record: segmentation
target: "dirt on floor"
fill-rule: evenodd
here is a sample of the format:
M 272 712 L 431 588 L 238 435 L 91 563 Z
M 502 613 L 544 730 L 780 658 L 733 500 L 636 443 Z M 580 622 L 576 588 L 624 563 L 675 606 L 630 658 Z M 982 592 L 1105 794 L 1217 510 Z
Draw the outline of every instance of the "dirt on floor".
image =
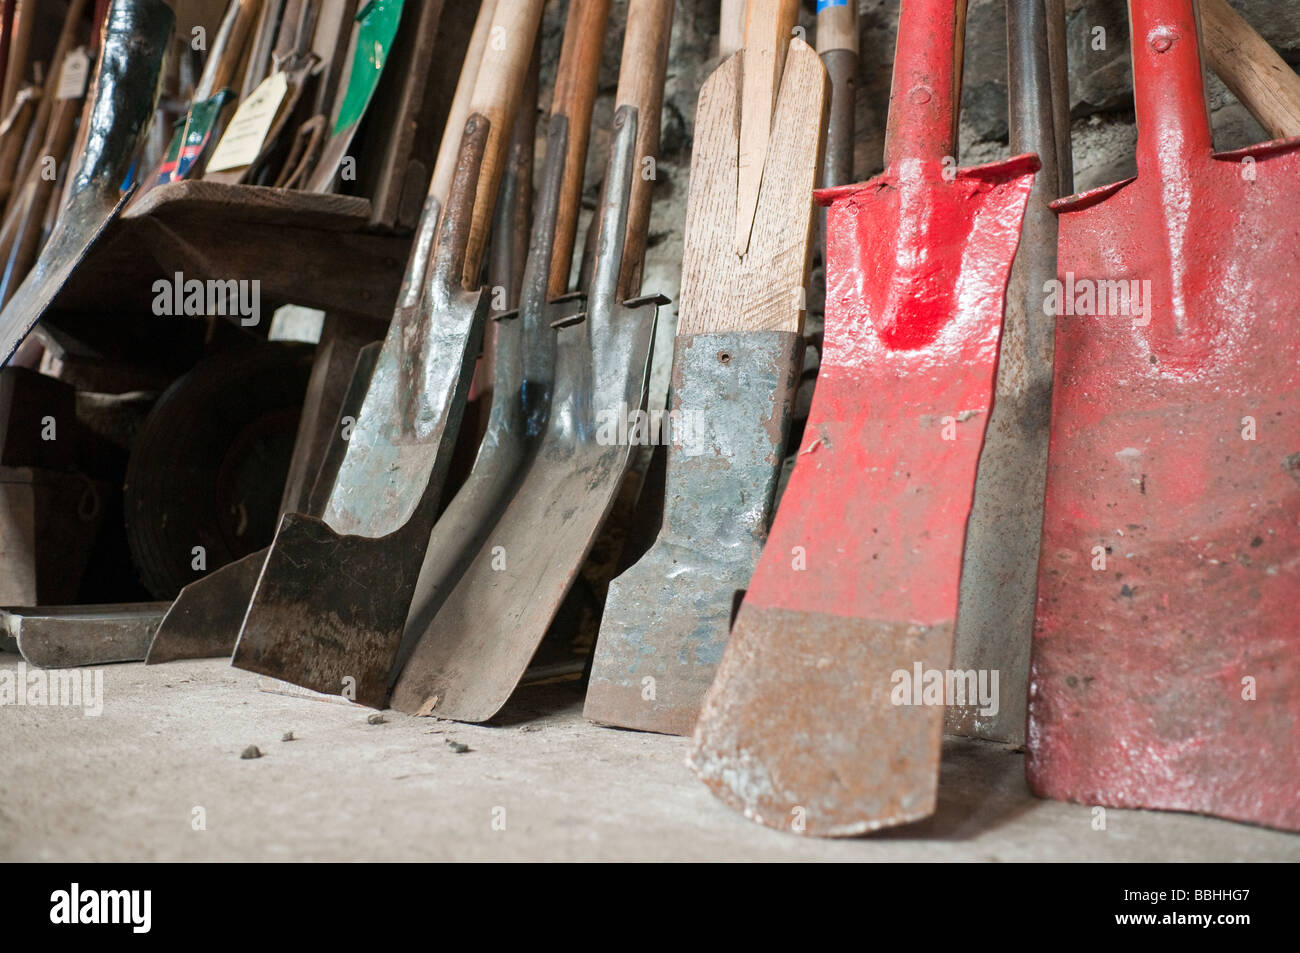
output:
M 209 660 L 156 666 L 129 664 L 102 668 L 102 714 L 86 715 L 83 707 L 5 704 L 0 711 L 0 861 L 263 860 L 855 860 L 859 861 L 1230 860 L 1300 860 L 1300 836 L 1198 816 L 1107 809 L 1102 830 L 1093 808 L 1036 799 L 1024 784 L 1023 754 L 1002 746 L 957 740 L 946 743 L 938 813 L 926 822 L 856 840 L 820 841 L 760 828 L 718 803 L 685 767 L 686 739 L 600 728 L 583 720 L 577 683 L 524 688 L 492 726 L 473 726 L 366 709 L 322 697 Z M 0 654 L 0 669 L 20 674 L 21 658 Z

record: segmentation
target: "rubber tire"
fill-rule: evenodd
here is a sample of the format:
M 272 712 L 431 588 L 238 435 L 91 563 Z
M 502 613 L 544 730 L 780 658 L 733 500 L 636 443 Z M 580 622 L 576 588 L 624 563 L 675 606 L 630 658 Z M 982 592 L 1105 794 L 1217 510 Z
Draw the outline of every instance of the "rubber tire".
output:
M 183 586 L 224 565 L 270 544 L 278 522 L 278 508 L 314 356 L 314 346 L 288 342 L 266 342 L 212 354 L 178 379 L 161 395 L 143 424 L 129 458 L 124 486 L 124 515 L 128 544 L 141 582 L 157 600 L 173 599 Z M 241 516 L 247 524 L 241 532 L 230 525 L 237 519 L 221 499 L 228 498 L 232 467 L 247 478 L 250 470 L 256 489 L 256 519 Z M 204 546 L 205 569 L 194 569 L 194 546 Z

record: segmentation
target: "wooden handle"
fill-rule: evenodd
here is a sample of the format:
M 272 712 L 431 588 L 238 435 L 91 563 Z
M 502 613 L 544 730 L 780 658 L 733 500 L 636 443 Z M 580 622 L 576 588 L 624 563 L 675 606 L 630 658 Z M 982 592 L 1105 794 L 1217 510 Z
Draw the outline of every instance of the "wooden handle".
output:
M 571 0 L 563 38 L 551 108 L 552 115 L 564 116 L 568 121 L 567 147 L 552 250 L 551 269 L 548 284 L 548 297 L 556 297 L 567 291 L 587 154 L 592 114 L 611 0 Z
M 51 197 L 56 191 L 56 181 L 46 177 L 39 164 L 29 173 L 27 185 L 20 194 L 22 210 L 14 243 L 6 268 L 8 279 L 0 296 L 0 305 L 7 304 L 36 261 L 39 252 L 46 209 Z M 63 163 L 72 144 L 76 120 L 81 111 L 81 104 L 76 99 L 59 100 L 53 111 L 42 148 L 42 155 L 53 157 L 56 163 Z
M 40 92 L 33 86 L 22 90 L 0 126 L 0 214 L 13 186 L 18 157 L 36 110 Z
M 719 57 L 724 60 L 743 48 L 747 4 L 746 0 L 722 0 L 720 14 Z
M 283 5 L 280 15 L 278 28 L 273 40 L 274 53 L 279 56 L 287 56 L 296 50 L 299 38 L 298 34 L 304 11 L 307 7 L 306 0 L 277 0 Z
M 539 26 L 544 0 L 510 0 L 497 3 L 470 102 L 470 113 L 483 115 L 491 123 L 479 176 L 471 221 L 463 278 L 466 287 L 477 287 L 478 280 L 515 118 Z M 460 132 L 455 132 L 454 136 L 459 149 Z
M 816 50 L 820 55 L 837 50 L 845 50 L 855 54 L 860 53 L 857 0 L 819 0 L 819 7 L 816 24 Z
M 355 12 L 356 0 L 320 0 L 316 27 L 312 40 L 311 49 L 320 59 L 322 64 L 311 112 L 329 114 L 334 101 L 341 75 L 345 72 L 348 59 L 347 54 L 351 34 L 350 25 Z
M 952 86 L 951 152 L 955 160 L 958 150 L 960 118 L 960 108 L 963 84 L 964 68 L 964 51 L 968 4 L 968 0 L 959 0 L 956 4 L 953 43 L 954 48 Z
M 284 23 L 280 15 L 289 13 L 284 7 L 285 0 L 264 0 L 256 26 L 252 33 L 247 63 L 239 93 L 240 102 L 247 98 L 270 73 L 274 56 L 278 51 L 277 34 L 283 32 Z
M 476 86 L 481 63 L 499 0 L 482 0 L 473 30 L 471 34 L 439 147 L 427 195 L 438 201 L 440 207 L 445 206 L 450 191 L 461 134 L 470 112 L 470 102 Z
M 1224 0 L 1199 0 L 1203 46 L 1209 65 L 1273 139 L 1300 135 L 1300 78 L 1260 35 Z
M 12 107 L 11 101 L 5 94 L 8 89 L 8 72 L 9 56 L 13 38 L 13 24 L 16 0 L 0 0 L 0 115 L 7 115 Z M 15 97 L 18 90 L 14 89 Z
M 816 49 L 829 75 L 832 86 L 831 104 L 821 181 L 823 187 L 842 185 L 854 181 L 855 111 L 857 80 L 859 69 L 859 34 L 857 0 L 819 0 L 816 27 Z
M 798 15 L 798 0 L 749 0 L 746 13 L 745 44 L 742 57 L 741 106 L 735 238 L 735 250 L 738 255 L 745 255 L 749 245 L 772 125 L 772 120 L 789 43 Z
M 231 0 L 218 31 L 217 36 L 210 46 L 208 57 L 195 92 L 195 102 L 201 102 L 210 98 L 221 89 L 229 85 L 245 54 L 246 40 L 260 12 L 262 0 Z
M 74 47 L 86 6 L 86 0 L 72 0 L 69 5 L 66 18 L 50 62 L 57 65 L 46 76 L 41 97 L 37 104 L 35 114 L 26 139 L 19 154 L 16 168 L 18 176 L 23 176 L 32 168 L 40 155 L 49 154 L 41 152 L 54 103 L 63 63 L 67 55 Z M 26 16 L 30 22 L 30 10 L 26 13 L 20 8 L 20 16 Z
M 660 131 L 660 122 L 674 6 L 674 0 L 630 0 L 615 107 L 630 105 L 638 110 L 638 129 L 635 149 L 636 169 L 632 184 L 618 291 L 621 300 L 639 294 L 648 233 L 654 178 L 645 174 L 645 160 L 657 161 Z
M 0 99 L 6 112 L 11 108 L 25 79 L 35 18 L 35 4 L 28 2 L 19 7 L 13 15 L 11 23 L 12 35 Z

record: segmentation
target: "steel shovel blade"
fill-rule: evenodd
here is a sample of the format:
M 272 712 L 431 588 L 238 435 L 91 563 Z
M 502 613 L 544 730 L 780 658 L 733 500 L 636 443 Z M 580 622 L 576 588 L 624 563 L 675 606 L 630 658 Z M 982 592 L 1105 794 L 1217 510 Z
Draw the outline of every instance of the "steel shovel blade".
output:
M 93 85 L 94 95 L 83 115 L 79 142 L 84 144 L 81 161 L 68 186 L 69 197 L 33 268 L 0 314 L 0 354 L 6 363 L 61 290 L 72 273 L 123 208 L 131 194 L 120 191 L 132 161 L 151 122 L 161 89 L 163 62 L 174 24 L 174 13 L 163 0 L 114 0 L 107 18 Z
M 512 499 L 422 637 L 395 690 L 395 701 L 407 710 L 418 700 L 418 708 L 442 717 L 473 722 L 490 720 L 508 700 L 552 621 L 612 507 L 630 459 L 631 445 L 603 437 L 600 424 L 607 414 L 643 405 L 659 297 L 618 302 L 614 293 L 621 265 L 636 137 L 636 109 L 625 106 L 618 110 L 596 241 L 598 250 L 587 314 L 557 328 L 554 396 L 545 435 Z
M 1137 179 L 1059 202 L 1061 238 L 1054 393 L 1045 520 L 1030 682 L 1027 773 L 1033 791 L 1043 796 L 1111 806 L 1192 811 L 1300 831 L 1300 325 L 1296 319 L 1294 277 L 1300 273 L 1300 228 L 1292 211 L 1300 201 L 1300 140 L 1275 142 L 1228 154 L 1212 154 L 1192 3 L 1133 3 L 1134 65 L 1139 134 Z
M 825 349 L 803 445 L 698 723 L 689 761 L 716 796 L 760 824 L 815 835 L 843 837 L 925 817 L 934 811 L 944 708 L 928 686 L 950 668 L 963 541 L 995 373 L 1006 286 L 1037 159 L 1025 156 L 952 174 L 939 160 L 906 160 L 870 182 L 818 193 L 828 206 Z
M 489 421 L 469 476 L 438 519 L 429 538 L 410 608 L 394 674 L 393 707 L 411 713 L 419 711 L 427 699 L 422 673 L 431 647 L 422 644 L 426 633 L 514 495 L 545 432 L 555 382 L 555 323 L 580 315 L 587 302 L 582 294 L 565 295 L 547 302 L 547 290 L 567 152 L 568 124 L 564 116 L 553 116 L 549 124 L 548 140 L 522 284 L 519 310 L 502 315 L 496 326 L 494 384 Z M 531 163 L 522 175 L 531 176 Z
M 488 308 L 486 295 L 460 289 L 473 198 L 488 132 L 488 122 L 477 114 L 470 117 L 459 154 L 455 181 L 424 290 L 414 279 L 404 293 L 420 299 L 412 309 L 404 299 L 385 340 L 322 519 L 294 512 L 284 516 L 258 581 L 232 661 L 240 667 L 379 708 L 385 704 L 408 608 L 462 419 Z
M 610 584 L 593 661 L 584 716 L 600 724 L 676 734 L 690 734 L 726 643 L 737 591 L 747 586 L 767 536 L 789 429 L 802 354 L 801 309 L 807 274 L 815 182 L 828 99 L 826 72 L 813 50 L 799 40 L 790 42 L 772 120 L 748 250 L 736 256 L 734 222 L 743 205 L 737 189 L 745 51 L 722 63 L 702 85 L 696 119 L 701 134 L 693 154 L 678 325 L 674 348 L 663 521 L 654 546 Z
M 264 548 L 232 562 L 185 586 L 169 606 L 149 645 L 145 661 L 150 664 L 194 658 L 227 657 L 233 652 L 245 616 L 269 549 Z

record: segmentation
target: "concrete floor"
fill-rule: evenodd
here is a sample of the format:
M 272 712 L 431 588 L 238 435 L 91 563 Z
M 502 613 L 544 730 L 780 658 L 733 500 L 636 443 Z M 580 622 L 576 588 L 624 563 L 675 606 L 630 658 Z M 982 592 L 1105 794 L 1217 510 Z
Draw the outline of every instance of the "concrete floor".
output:
M 818 841 L 763 829 L 715 802 L 684 765 L 685 739 L 597 728 L 581 719 L 581 695 L 575 684 L 525 688 L 493 727 L 469 726 L 387 712 L 383 724 L 368 724 L 369 710 L 315 697 L 213 660 L 151 667 L 135 664 L 104 667 L 104 710 L 99 718 L 58 707 L 0 707 L 0 861 L 247 860 L 847 860 L 871 861 L 1216 860 L 1300 860 L 1300 836 L 1190 815 L 1108 810 L 1105 831 L 1093 830 L 1091 808 L 1034 799 L 1023 780 L 1023 755 L 1000 746 L 952 740 L 946 746 L 938 813 L 923 823 L 854 841 Z M 19 657 L 0 654 L 0 668 L 17 669 Z M 265 754 L 254 761 L 239 756 L 251 744 Z M 448 740 L 470 745 L 470 752 L 455 753 Z M 199 807 L 206 829 L 195 830 Z

